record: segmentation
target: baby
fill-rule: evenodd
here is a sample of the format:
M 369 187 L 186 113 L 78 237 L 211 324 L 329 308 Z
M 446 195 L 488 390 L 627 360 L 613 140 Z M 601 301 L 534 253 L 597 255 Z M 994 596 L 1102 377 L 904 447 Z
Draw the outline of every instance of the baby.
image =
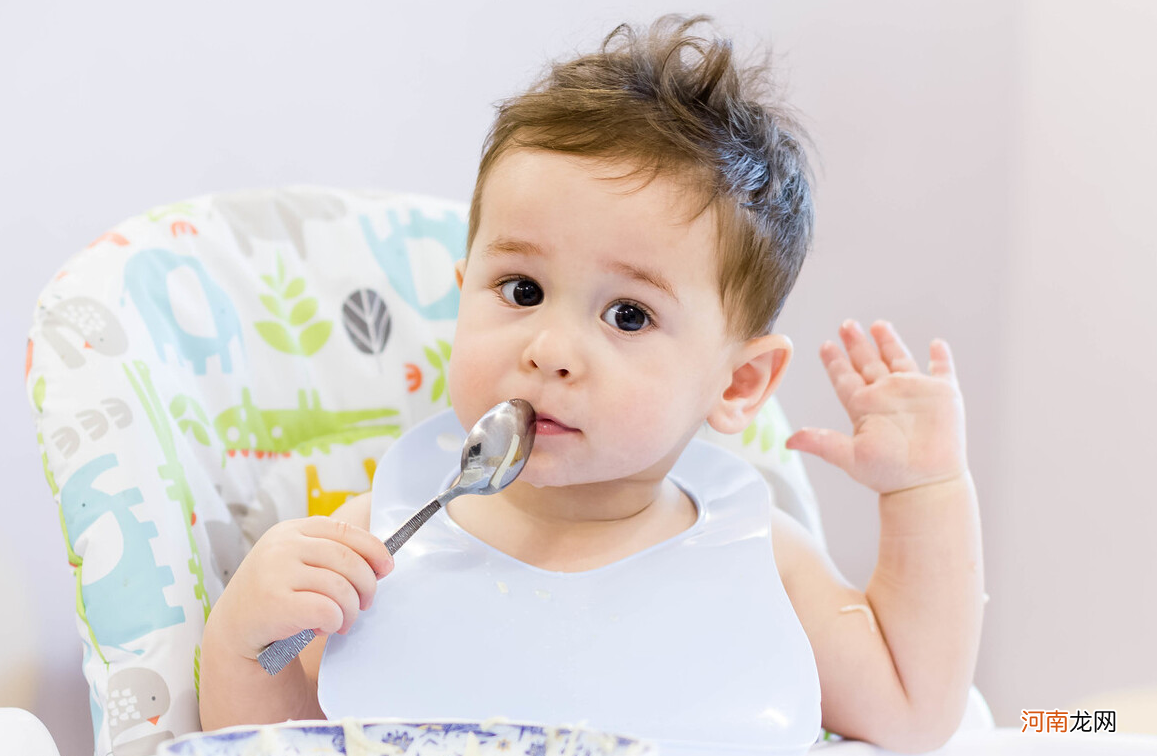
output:
M 496 402 L 526 398 L 539 411 L 535 449 L 522 473 L 506 490 L 488 497 L 460 497 L 438 516 L 517 564 L 552 573 L 586 573 L 616 564 L 627 581 L 639 558 L 674 543 L 690 550 L 701 541 L 685 535 L 711 527 L 711 509 L 669 475 L 702 424 L 737 434 L 751 422 L 779 384 L 792 358 L 792 342 L 771 329 L 800 268 L 813 233 L 809 179 L 800 130 L 781 108 L 757 102 L 758 71 L 741 71 L 733 63 L 729 41 L 692 36 L 692 27 L 705 19 L 665 17 L 642 33 L 620 26 L 595 54 L 557 65 L 530 91 L 503 104 L 484 149 L 469 217 L 468 257 L 456 267 L 461 299 L 448 388 L 461 427 L 469 428 Z M 960 722 L 978 654 L 983 590 L 978 508 L 965 454 L 964 413 L 948 345 L 937 339 L 925 374 L 889 323 L 875 322 L 869 337 L 855 321 L 838 329 L 842 346 L 828 342 L 820 356 L 855 432 L 800 429 L 787 442 L 788 447 L 824 458 L 879 494 L 880 557 L 865 592 L 852 588 L 805 529 L 777 509 L 735 504 L 755 518 L 770 518 L 770 536 L 749 545 L 768 557 L 768 580 L 790 600 L 789 618 L 779 624 L 806 633 L 804 660 L 823 697 L 799 691 L 824 727 L 896 751 L 925 751 L 944 743 Z M 202 728 L 322 717 L 316 683 L 325 634 L 345 634 L 370 606 L 379 582 L 395 564 L 380 539 L 370 534 L 370 494 L 351 500 L 331 518 L 315 517 L 278 523 L 256 543 L 215 605 L 204 632 L 200 683 Z M 272 642 L 310 628 L 321 636 L 277 676 L 258 666 L 257 654 Z M 401 693 L 420 684 L 377 669 L 383 684 Z M 754 661 L 777 641 L 734 650 Z M 733 623 L 745 622 L 748 609 L 735 601 Z M 747 577 L 706 576 L 705 580 L 747 581 Z M 381 582 L 385 602 L 395 575 Z M 519 717 L 492 701 L 493 712 Z

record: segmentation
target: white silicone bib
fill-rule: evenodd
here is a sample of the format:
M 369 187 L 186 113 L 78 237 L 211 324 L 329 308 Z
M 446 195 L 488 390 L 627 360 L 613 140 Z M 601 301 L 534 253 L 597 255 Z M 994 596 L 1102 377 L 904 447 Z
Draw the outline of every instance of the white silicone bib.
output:
M 348 635 L 330 637 L 321 670 L 318 698 L 327 716 L 485 719 L 496 716 L 548 723 L 584 723 L 591 728 L 633 735 L 659 743 L 663 753 L 805 753 L 820 729 L 819 682 L 811 649 L 776 572 L 770 540 L 770 490 L 756 470 L 724 450 L 693 439 L 670 475 L 700 509 L 697 524 L 674 538 L 604 567 L 580 573 L 553 573 L 523 563 L 472 537 L 441 511 L 398 552 L 394 572 L 380 582 L 373 606 L 360 617 Z M 462 430 L 449 410 L 413 428 L 383 456 L 374 480 L 371 528 L 383 540 L 452 480 L 458 468 Z

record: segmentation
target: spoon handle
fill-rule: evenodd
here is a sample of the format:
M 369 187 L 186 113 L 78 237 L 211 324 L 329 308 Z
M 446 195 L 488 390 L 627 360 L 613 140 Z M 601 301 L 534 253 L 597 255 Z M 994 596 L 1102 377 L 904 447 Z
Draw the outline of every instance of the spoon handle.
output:
M 315 636 L 313 629 L 305 629 L 290 637 L 276 641 L 260 651 L 257 660 L 269 675 L 275 675 L 297 656 Z M 391 536 L 384 542 L 391 555 L 395 554 L 423 524 L 429 520 L 444 504 L 457 495 L 458 491 L 454 487 L 433 500 L 416 513 Z
M 266 672 L 271 676 L 275 675 L 279 672 L 290 662 L 299 655 L 306 645 L 314 639 L 315 635 L 313 629 L 305 629 L 293 636 L 276 641 L 268 646 L 259 653 L 257 660 Z
M 429 520 L 444 504 L 444 499 L 450 499 L 444 495 L 434 499 L 415 514 L 392 535 L 384 542 L 391 555 L 395 554 L 423 524 Z

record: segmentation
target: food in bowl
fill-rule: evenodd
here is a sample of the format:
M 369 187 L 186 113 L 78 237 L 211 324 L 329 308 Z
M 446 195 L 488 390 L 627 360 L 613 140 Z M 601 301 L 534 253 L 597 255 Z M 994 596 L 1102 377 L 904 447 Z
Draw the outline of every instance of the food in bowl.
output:
M 549 726 L 540 724 L 511 722 L 498 718 L 480 722 L 451 721 L 417 722 L 391 719 L 287 722 L 274 725 L 232 727 L 210 732 L 185 735 L 162 746 L 157 756 L 654 756 L 657 752 L 651 744 L 630 737 L 599 732 L 580 726 Z

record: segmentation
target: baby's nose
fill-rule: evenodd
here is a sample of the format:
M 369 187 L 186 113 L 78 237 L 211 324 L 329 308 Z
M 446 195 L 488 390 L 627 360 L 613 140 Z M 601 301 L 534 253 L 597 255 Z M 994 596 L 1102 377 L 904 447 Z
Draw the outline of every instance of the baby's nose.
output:
M 568 368 L 563 367 L 559 368 L 554 368 L 553 372 L 561 378 L 565 378 L 569 376 L 570 372 Z M 552 369 L 538 364 L 533 358 L 530 362 L 531 366 L 537 369 L 547 371 L 552 371 Z
M 582 368 L 581 358 L 574 334 L 569 333 L 566 329 L 555 328 L 539 331 L 528 345 L 525 356 L 526 363 L 531 369 L 544 372 L 561 379 L 573 378 Z

